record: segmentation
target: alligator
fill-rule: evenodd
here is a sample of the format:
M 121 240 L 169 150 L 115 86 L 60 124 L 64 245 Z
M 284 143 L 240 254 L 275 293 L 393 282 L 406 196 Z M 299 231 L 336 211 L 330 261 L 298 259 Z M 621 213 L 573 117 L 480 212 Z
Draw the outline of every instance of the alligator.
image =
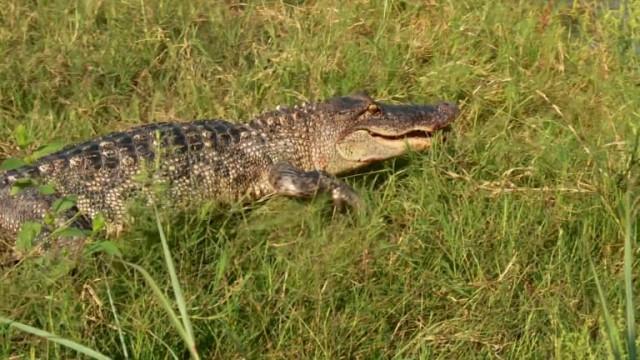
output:
M 223 202 L 256 200 L 276 194 L 307 199 L 319 193 L 329 193 L 336 207 L 361 208 L 362 203 L 356 191 L 335 176 L 359 169 L 369 164 L 430 147 L 434 132 L 449 127 L 459 112 L 456 105 L 448 102 L 433 104 L 389 104 L 376 101 L 364 93 L 357 94 L 265 112 L 246 123 L 236 124 L 223 120 L 200 120 L 189 122 L 161 122 L 134 127 L 126 131 L 111 133 L 80 144 L 70 146 L 27 165 L 0 174 L 0 240 L 11 247 L 25 222 L 43 222 L 57 198 L 74 195 L 76 204 L 57 219 L 56 224 L 73 222 L 84 228 L 99 213 L 106 219 L 108 233 L 119 233 L 129 221 L 126 211 L 130 200 L 141 194 L 151 195 L 151 184 L 163 184 L 167 198 L 176 204 L 193 200 L 210 200 Z M 44 193 L 36 186 L 28 186 L 16 191 L 16 185 L 25 179 L 50 184 L 55 191 Z M 44 248 L 51 241 L 42 241 Z

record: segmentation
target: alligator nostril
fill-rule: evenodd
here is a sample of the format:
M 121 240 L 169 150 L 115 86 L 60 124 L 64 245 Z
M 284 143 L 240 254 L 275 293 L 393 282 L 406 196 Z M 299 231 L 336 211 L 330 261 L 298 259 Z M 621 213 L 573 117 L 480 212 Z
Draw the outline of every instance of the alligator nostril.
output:
M 459 113 L 459 109 L 458 107 L 455 103 L 449 102 L 443 102 L 439 104 L 438 103 L 437 108 L 439 112 L 444 113 L 450 116 L 451 117 L 455 117 Z
M 443 104 L 447 107 L 451 109 L 453 111 L 458 111 L 458 105 L 452 102 L 444 102 Z

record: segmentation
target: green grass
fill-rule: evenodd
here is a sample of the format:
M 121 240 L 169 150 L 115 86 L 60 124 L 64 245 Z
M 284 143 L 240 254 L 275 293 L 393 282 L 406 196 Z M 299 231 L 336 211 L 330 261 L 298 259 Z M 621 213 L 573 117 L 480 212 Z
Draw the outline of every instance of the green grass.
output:
M 205 206 L 182 212 L 162 211 L 160 216 L 185 304 L 170 305 L 187 333 L 190 321 L 197 351 L 202 358 L 605 358 L 634 351 L 638 303 L 638 245 L 640 93 L 640 2 L 628 1 L 628 17 L 622 8 L 604 8 L 601 1 L 555 1 L 555 6 L 533 1 L 386 1 L 341 3 L 329 1 L 258 1 L 243 5 L 212 1 L 7 1 L 0 8 L 0 158 L 27 156 L 41 145 L 72 142 L 154 120 L 218 117 L 240 120 L 276 106 L 364 90 L 386 101 L 456 100 L 464 110 L 447 139 L 429 152 L 391 161 L 347 179 L 363 196 L 368 208 L 362 215 L 333 215 L 325 197 L 306 202 L 280 198 L 251 206 Z M 0 274 L 0 315 L 84 345 L 114 358 L 187 358 L 190 352 L 162 302 L 139 271 L 105 255 L 84 258 L 72 272 L 58 265 L 28 262 Z M 144 268 L 166 295 L 174 291 L 153 209 L 136 209 L 136 225 L 116 241 L 125 261 Z M 0 357 L 66 358 L 78 356 L 73 350 L 0 324 Z M 21 149 L 15 135 L 18 127 L 33 143 Z

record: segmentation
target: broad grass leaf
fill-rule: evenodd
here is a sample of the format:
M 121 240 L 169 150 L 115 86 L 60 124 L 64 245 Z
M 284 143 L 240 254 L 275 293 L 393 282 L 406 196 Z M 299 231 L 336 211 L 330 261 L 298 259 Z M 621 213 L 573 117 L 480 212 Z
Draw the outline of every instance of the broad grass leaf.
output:
M 0 170 L 2 170 L 7 171 L 16 169 L 26 165 L 28 163 L 21 159 L 17 158 L 6 158 L 0 165 Z
M 33 248 L 33 242 L 42 231 L 42 224 L 36 222 L 30 221 L 26 221 L 21 227 L 18 233 L 16 241 L 16 249 L 22 252 L 27 252 Z

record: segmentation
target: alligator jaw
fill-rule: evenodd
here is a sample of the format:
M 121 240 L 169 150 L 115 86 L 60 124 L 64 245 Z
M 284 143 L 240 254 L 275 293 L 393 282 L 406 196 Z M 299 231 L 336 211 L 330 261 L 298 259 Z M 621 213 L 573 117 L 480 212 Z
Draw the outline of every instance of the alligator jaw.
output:
M 345 137 L 338 145 L 338 151 L 343 159 L 356 162 L 365 165 L 369 163 L 384 160 L 393 157 L 399 156 L 409 151 L 419 151 L 424 150 L 430 147 L 432 142 L 432 132 L 424 130 L 414 129 L 401 134 L 393 134 L 395 135 L 377 133 L 371 130 L 357 130 Z

